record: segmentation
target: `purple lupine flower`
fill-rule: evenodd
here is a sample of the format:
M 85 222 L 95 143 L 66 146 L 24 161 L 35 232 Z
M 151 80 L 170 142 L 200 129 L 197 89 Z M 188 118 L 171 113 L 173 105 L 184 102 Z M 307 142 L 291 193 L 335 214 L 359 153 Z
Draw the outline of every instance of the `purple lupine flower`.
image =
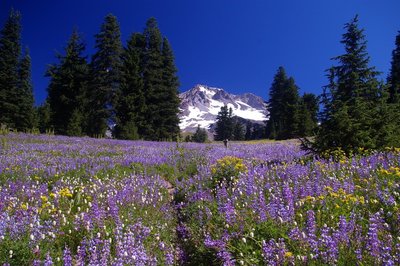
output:
M 86 253 L 86 242 L 87 241 L 83 240 L 80 245 L 77 249 L 76 261 L 76 265 L 80 266 L 84 266 L 85 265 Z
M 320 252 L 321 258 L 324 262 L 333 265 L 331 264 L 336 264 L 339 253 L 337 242 L 335 240 L 330 234 L 330 228 L 325 225 L 324 225 L 322 229 L 321 230 L 321 234 L 320 239 L 318 244 L 320 248 Z
M 400 243 L 397 243 L 395 246 L 394 261 L 395 265 L 400 265 Z
M 63 258 L 64 266 L 72 266 L 72 258 L 71 253 L 68 247 L 65 247 L 65 248 L 63 252 Z
M 318 255 L 318 246 L 316 234 L 316 228 L 315 215 L 314 211 L 310 210 L 308 211 L 307 212 L 307 218 L 306 227 L 307 241 L 314 255 L 314 257 L 315 259 Z
M 52 266 L 53 264 L 52 257 L 51 259 L 50 253 L 47 253 L 46 256 L 46 258 L 44 262 L 44 266 Z
M 381 242 L 378 236 L 379 230 L 380 220 L 380 216 L 379 212 L 370 217 L 369 221 L 369 225 L 367 235 L 367 239 L 366 247 L 369 252 L 370 255 L 375 258 L 379 260 L 380 258 L 381 246 Z

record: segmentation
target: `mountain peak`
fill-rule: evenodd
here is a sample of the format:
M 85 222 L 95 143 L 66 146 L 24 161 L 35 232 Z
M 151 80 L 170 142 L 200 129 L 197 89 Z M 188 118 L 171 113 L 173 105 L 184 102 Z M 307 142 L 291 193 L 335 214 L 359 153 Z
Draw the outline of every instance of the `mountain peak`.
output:
M 191 89 L 180 94 L 181 101 L 180 110 L 181 108 L 180 119 L 181 120 L 180 127 L 183 132 L 194 132 L 198 125 L 203 128 L 209 129 L 211 125 L 215 123 L 217 115 L 222 106 L 226 105 L 233 109 L 233 115 L 244 118 L 244 119 L 258 122 L 262 122 L 266 120 L 266 115 L 267 113 L 266 106 L 262 98 L 251 93 L 246 93 L 239 95 L 231 94 L 220 88 L 210 87 L 206 85 L 198 84 Z

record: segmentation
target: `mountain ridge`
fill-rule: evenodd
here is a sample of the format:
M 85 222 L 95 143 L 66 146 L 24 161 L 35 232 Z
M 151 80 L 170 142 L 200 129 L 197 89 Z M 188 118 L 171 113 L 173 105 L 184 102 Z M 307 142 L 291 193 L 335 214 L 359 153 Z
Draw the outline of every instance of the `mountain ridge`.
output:
M 180 109 L 180 128 L 182 132 L 194 132 L 199 124 L 201 128 L 211 129 L 210 128 L 216 121 L 217 114 L 222 106 L 226 105 L 233 109 L 233 115 L 257 123 L 261 123 L 267 120 L 267 113 L 266 104 L 262 98 L 252 93 L 234 94 L 229 93 L 223 89 L 200 84 L 197 85 L 185 92 L 178 94 L 181 100 Z

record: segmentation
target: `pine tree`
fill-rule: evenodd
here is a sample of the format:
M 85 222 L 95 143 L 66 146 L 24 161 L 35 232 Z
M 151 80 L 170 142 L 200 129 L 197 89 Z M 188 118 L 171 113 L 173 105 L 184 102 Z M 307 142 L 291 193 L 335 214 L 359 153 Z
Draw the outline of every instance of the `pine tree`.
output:
M 298 89 L 293 78 L 288 78 L 283 67 L 279 67 L 269 93 L 270 98 L 268 103 L 269 119 L 267 123 L 267 133 L 269 138 L 274 139 L 286 139 L 295 137 L 298 135 L 299 119 L 298 108 L 299 100 Z
M 252 132 L 252 127 L 250 122 L 247 122 L 246 125 L 245 140 L 251 140 Z
M 65 55 L 58 55 L 59 63 L 50 66 L 47 72 L 47 74 L 51 79 L 48 89 L 48 97 L 47 101 L 50 107 L 51 119 L 50 123 L 54 128 L 56 134 L 69 135 L 78 136 L 84 133 L 87 109 L 89 109 L 86 99 L 87 95 L 88 67 L 86 59 L 82 54 L 85 49 L 85 45 L 82 41 L 77 30 L 74 30 L 65 49 Z
M 300 100 L 298 114 L 299 112 L 299 118 L 298 133 L 299 137 L 304 137 L 313 135 L 318 123 L 317 117 L 318 111 L 318 97 L 311 93 L 305 93 Z
M 234 120 L 233 133 L 232 131 L 233 139 L 233 140 L 240 141 L 245 139 L 245 133 L 243 127 L 243 126 L 237 118 L 235 122 Z
M 233 129 L 234 123 L 232 115 L 232 108 L 228 108 L 225 104 L 225 106 L 221 107 L 216 119 L 216 127 L 215 132 L 216 130 L 215 140 L 219 141 L 227 139 L 232 139 Z
M 123 62 L 122 72 L 123 76 L 120 93 L 116 107 L 116 119 L 117 125 L 115 129 L 116 137 L 123 139 L 138 139 L 143 132 L 142 128 L 147 124 L 144 118 L 146 111 L 145 98 L 143 90 L 143 80 L 141 74 L 141 69 L 140 62 L 143 44 L 141 43 L 142 38 L 142 34 L 133 34 L 128 41 L 127 46 L 122 54 Z
M 90 66 L 90 72 L 91 78 L 89 92 L 89 118 L 87 124 L 87 134 L 93 136 L 105 136 L 106 132 L 115 122 L 115 106 L 118 101 L 117 97 L 120 93 L 120 85 L 122 81 L 122 60 L 121 55 L 123 50 L 121 41 L 119 25 L 117 19 L 114 15 L 110 14 L 105 17 L 104 22 L 99 33 L 95 35 L 96 39 L 96 43 L 95 47 L 97 50 L 93 56 Z
M 321 116 L 321 125 L 314 144 L 313 149 L 320 152 L 332 149 L 340 148 L 347 153 L 355 151 L 359 148 L 379 148 L 377 137 L 383 128 L 380 120 L 379 113 L 387 108 L 383 105 L 384 92 L 383 87 L 379 83 L 376 78 L 378 74 L 373 67 L 368 66 L 370 60 L 366 50 L 366 43 L 363 30 L 358 28 L 358 16 L 345 25 L 346 32 L 343 36 L 341 43 L 344 44 L 346 53 L 334 58 L 339 64 L 333 67 L 328 70 L 329 85 L 324 88 L 324 93 L 322 99 L 324 105 L 324 109 Z
M 144 33 L 146 44 L 143 56 L 143 63 L 142 61 L 143 69 L 144 91 L 146 98 L 146 121 L 149 125 L 143 135 L 144 138 L 150 140 L 160 140 L 163 136 L 161 135 L 162 131 L 159 127 L 162 123 L 162 115 L 159 104 L 161 103 L 164 92 L 163 71 L 162 41 L 162 37 L 155 18 L 151 18 L 147 21 Z
M 19 99 L 18 84 L 18 75 L 19 61 L 21 53 L 21 43 L 20 45 L 21 34 L 20 13 L 11 9 L 9 16 L 0 32 L 0 124 L 4 124 L 12 128 L 16 127 L 17 117 L 20 109 L 18 99 Z
M 37 126 L 36 114 L 34 110 L 34 104 L 33 87 L 31 79 L 31 60 L 28 49 L 26 49 L 24 57 L 20 60 L 18 70 L 18 105 L 19 107 L 18 112 L 16 115 L 15 127 L 20 131 L 24 131 L 32 129 Z
M 47 100 L 45 102 L 38 107 L 37 106 L 36 113 L 36 114 L 38 122 L 38 127 L 40 132 L 42 133 L 46 133 L 46 131 L 50 130 L 53 128 L 51 124 L 51 115 L 50 106 Z
M 167 39 L 164 37 L 163 44 L 162 52 L 163 62 L 163 79 L 164 91 L 163 96 L 159 104 L 159 110 L 162 114 L 161 129 L 159 135 L 159 139 L 169 139 L 176 140 L 180 133 L 179 123 L 180 121 L 178 116 L 179 112 L 180 101 L 178 88 L 179 84 L 178 78 L 176 74 L 177 70 L 174 63 L 174 57 L 173 52 Z
M 391 67 L 387 81 L 389 86 L 389 102 L 394 103 L 398 103 L 400 100 L 400 46 L 400 31 L 399 31 L 397 36 L 396 37 L 395 46 L 396 46 L 392 53 L 392 56 Z
M 203 143 L 207 141 L 207 133 L 205 129 L 199 127 L 201 126 L 199 124 L 198 126 L 195 133 L 193 135 L 190 140 L 191 141 L 199 143 Z

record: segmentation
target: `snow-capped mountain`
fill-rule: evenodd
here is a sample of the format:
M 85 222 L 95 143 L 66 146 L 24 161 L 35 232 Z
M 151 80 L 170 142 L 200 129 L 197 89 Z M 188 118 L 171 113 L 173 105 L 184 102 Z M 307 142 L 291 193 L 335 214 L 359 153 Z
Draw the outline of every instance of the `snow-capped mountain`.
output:
M 267 115 L 266 105 L 262 98 L 251 93 L 247 93 L 239 95 L 231 94 L 220 88 L 215 88 L 202 85 L 198 85 L 185 92 L 180 94 L 181 101 L 180 110 L 181 108 L 180 118 L 181 120 L 180 127 L 183 132 L 194 132 L 198 125 L 202 128 L 209 129 L 211 125 L 215 123 L 217 115 L 221 108 L 225 105 L 232 109 L 233 115 L 255 122 L 262 122 L 266 120 L 266 113 Z

